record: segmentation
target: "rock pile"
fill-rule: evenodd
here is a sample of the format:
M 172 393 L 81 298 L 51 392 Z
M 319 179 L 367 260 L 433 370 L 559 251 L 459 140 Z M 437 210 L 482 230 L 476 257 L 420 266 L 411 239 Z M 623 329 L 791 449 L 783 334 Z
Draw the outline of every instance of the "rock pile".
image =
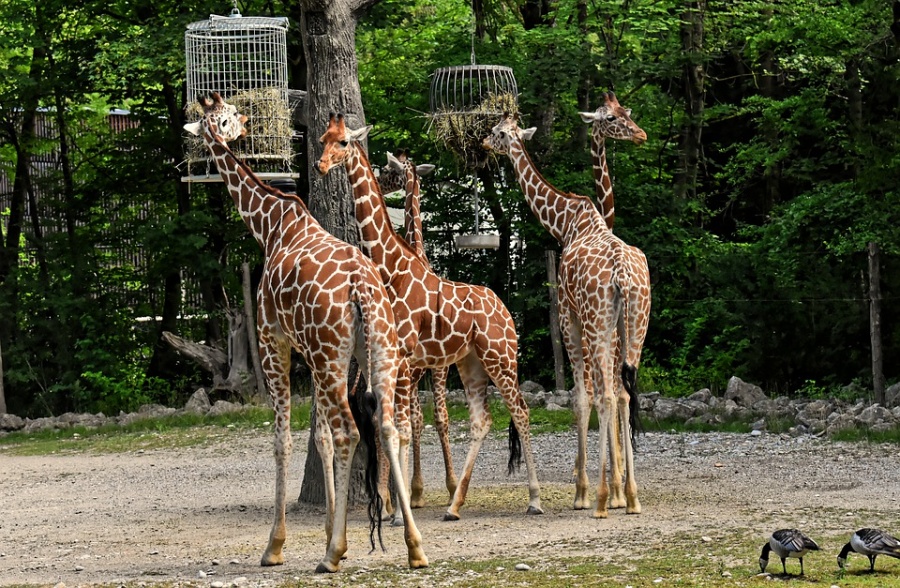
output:
M 812 434 L 830 434 L 849 428 L 863 428 L 873 431 L 884 431 L 900 426 L 900 384 L 891 385 L 886 394 L 886 405 L 896 407 L 892 409 L 862 400 L 852 403 L 834 399 L 792 399 L 785 397 L 770 398 L 757 386 L 732 376 L 723 397 L 714 396 L 708 388 L 700 390 L 685 398 L 662 397 L 657 391 L 640 395 L 641 419 L 671 422 L 718 424 L 737 421 L 752 423 L 753 431 L 762 431 L 774 425 L 795 435 Z M 110 425 L 126 425 L 141 419 L 154 418 L 186 413 L 213 416 L 243 410 L 243 405 L 222 400 L 211 403 L 206 391 L 201 388 L 196 391 L 183 408 L 179 409 L 157 405 L 145 405 L 136 412 L 111 417 L 101 414 L 83 414 L 67 413 L 54 417 L 24 419 L 12 414 L 0 414 L 0 434 L 13 431 L 31 432 L 49 429 L 64 429 L 78 426 L 92 428 Z M 529 406 L 540 406 L 552 410 L 567 410 L 571 405 L 571 390 L 548 391 L 534 382 L 524 381 L 519 388 Z M 464 390 L 450 390 L 448 394 L 448 403 L 465 403 Z M 430 392 L 424 392 L 423 402 L 431 403 Z M 497 396 L 497 390 L 492 387 L 488 391 Z M 293 397 L 295 402 L 302 401 L 299 397 Z

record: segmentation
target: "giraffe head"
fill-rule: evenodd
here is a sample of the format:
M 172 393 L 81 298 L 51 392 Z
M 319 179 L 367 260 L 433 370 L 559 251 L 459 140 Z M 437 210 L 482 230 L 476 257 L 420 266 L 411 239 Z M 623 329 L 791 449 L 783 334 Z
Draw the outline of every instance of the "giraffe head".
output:
M 392 192 L 405 189 L 408 175 L 410 171 L 414 170 L 417 177 L 426 175 L 432 172 L 436 166 L 429 164 L 422 164 L 415 166 L 409 156 L 409 150 L 402 149 L 397 151 L 396 155 L 389 152 L 387 154 L 387 163 L 381 170 L 378 179 L 379 185 L 383 194 L 388 194 Z
M 319 140 L 323 147 L 323 152 L 316 166 L 320 174 L 325 175 L 334 167 L 344 163 L 350 154 L 353 144 L 365 139 L 372 127 L 368 125 L 356 130 L 348 129 L 345 124 L 344 115 L 340 113 L 336 115 L 332 113 L 326 130 Z
M 621 106 L 613 92 L 608 92 L 603 95 L 604 101 L 595 112 L 583 112 L 579 113 L 584 123 L 593 125 L 593 133 L 603 138 L 607 137 L 622 140 L 629 140 L 639 145 L 647 141 L 647 135 L 631 118 L 631 109 L 627 109 Z
M 225 102 L 219 93 L 213 92 L 210 99 L 202 95 L 198 100 L 203 110 L 203 117 L 198 121 L 184 125 L 184 129 L 194 135 L 201 135 L 205 126 L 214 140 L 226 143 L 247 135 L 247 131 L 244 125 L 248 120 L 246 116 L 238 113 L 236 107 Z
M 504 114 L 503 118 L 497 125 L 492 128 L 492 133 L 483 140 L 483 147 L 487 150 L 492 150 L 500 154 L 505 154 L 509 153 L 510 145 L 516 140 L 522 141 L 531 139 L 537 128 L 519 129 L 516 118 L 508 114 Z

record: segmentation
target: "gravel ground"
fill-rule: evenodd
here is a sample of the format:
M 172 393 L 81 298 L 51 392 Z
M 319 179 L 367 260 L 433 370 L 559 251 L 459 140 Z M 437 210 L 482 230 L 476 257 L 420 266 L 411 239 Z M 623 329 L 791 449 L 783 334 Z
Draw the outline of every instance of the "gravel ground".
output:
M 640 438 L 636 464 L 643 514 L 634 517 L 614 509 L 606 520 L 592 520 L 588 511 L 572 511 L 573 487 L 571 479 L 575 441 L 574 434 L 540 435 L 534 442 L 546 516 L 524 517 L 527 500 L 524 471 L 507 478 L 505 438 L 491 436 L 483 447 L 461 522 L 441 522 L 446 503 L 441 456 L 433 428 L 426 430 L 424 461 L 428 506 L 414 513 L 432 566 L 446 560 L 510 557 L 532 562 L 564 555 L 615 558 L 641 547 L 687 536 L 717 541 L 735 533 L 765 537 L 775 528 L 799 526 L 836 552 L 852 530 L 865 525 L 900 529 L 900 470 L 896 446 L 838 443 L 816 438 L 763 435 L 649 433 Z M 286 565 L 271 569 L 257 566 L 271 527 L 274 479 L 270 436 L 257 432 L 234 430 L 201 447 L 138 451 L 102 455 L 73 453 L 34 457 L 11 456 L 0 447 L 0 584 L 80 585 L 149 582 L 264 586 L 295 578 L 310 582 L 318 581 L 312 573 L 325 548 L 322 510 L 294 505 L 289 511 Z M 385 528 L 386 553 L 370 553 L 364 508 L 352 512 L 349 525 L 350 548 L 343 568 L 402 569 L 406 562 L 401 530 Z M 296 434 L 289 496 L 298 496 L 307 436 L 305 432 Z M 466 449 L 464 431 L 453 432 L 455 464 L 462 465 Z M 596 481 L 597 455 L 593 450 L 591 479 Z

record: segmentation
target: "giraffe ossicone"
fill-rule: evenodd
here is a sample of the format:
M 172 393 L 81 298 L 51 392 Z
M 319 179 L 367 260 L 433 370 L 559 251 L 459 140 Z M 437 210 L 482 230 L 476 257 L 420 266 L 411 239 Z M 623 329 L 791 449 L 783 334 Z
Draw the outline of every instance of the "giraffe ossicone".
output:
M 395 421 L 395 387 L 401 360 L 392 308 L 375 266 L 356 248 L 335 238 L 319 225 L 299 198 L 288 196 L 262 182 L 226 145 L 243 134 L 245 117 L 215 93 L 211 99 L 199 99 L 204 112 L 199 124 L 184 125 L 188 132 L 201 134 L 246 226 L 265 253 L 263 272 L 257 294 L 257 325 L 260 357 L 275 412 L 275 458 L 276 462 L 275 517 L 261 565 L 284 564 L 286 483 L 292 445 L 290 426 L 290 352 L 292 348 L 304 357 L 312 374 L 317 409 L 315 442 L 323 463 L 326 500 L 326 554 L 316 568 L 316 572 L 336 572 L 347 549 L 347 518 L 351 460 L 361 436 L 349 407 L 347 379 L 351 358 L 356 358 L 376 401 L 374 415 L 394 476 L 402 476 Z M 400 487 L 397 497 L 404 515 L 408 562 L 412 568 L 428 566 L 405 490 Z
M 540 495 L 530 436 L 529 410 L 519 390 L 517 368 L 517 336 L 511 314 L 496 295 L 488 288 L 453 282 L 436 275 L 410 245 L 397 234 L 389 218 L 384 200 L 366 154 L 356 138 L 358 133 L 347 129 L 343 117 L 332 115 L 327 129 L 320 139 L 324 149 L 317 166 L 321 174 L 343 164 L 353 189 L 357 222 L 362 248 L 378 267 L 393 306 L 401 350 L 406 363 L 398 380 L 399 398 L 410 397 L 413 428 L 422 427 L 421 411 L 415 386 L 423 370 L 456 365 L 467 392 L 471 420 L 469 449 L 463 473 L 444 518 L 448 520 L 459 520 L 478 453 L 492 422 L 486 391 L 489 379 L 494 382 L 510 412 L 510 471 L 523 456 L 528 473 L 529 499 L 526 514 L 541 514 Z M 422 494 L 421 468 L 414 451 L 414 474 L 401 479 L 411 484 L 411 494 L 414 500 Z M 399 442 L 404 443 L 404 434 L 401 430 Z

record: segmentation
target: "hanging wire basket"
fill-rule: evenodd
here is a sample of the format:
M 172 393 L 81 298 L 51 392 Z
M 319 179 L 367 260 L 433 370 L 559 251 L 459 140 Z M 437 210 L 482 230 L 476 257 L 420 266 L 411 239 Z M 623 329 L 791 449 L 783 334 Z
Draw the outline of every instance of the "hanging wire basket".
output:
M 481 168 L 489 162 L 488 155 L 482 147 L 482 142 L 504 113 L 518 114 L 518 89 L 512 69 L 505 66 L 471 64 L 473 65 L 445 67 L 434 70 L 430 91 L 430 127 L 436 139 L 448 149 L 468 168 Z
M 490 160 L 490 154 L 481 147 L 484 139 L 505 113 L 518 115 L 518 89 L 512 69 L 505 66 L 475 64 L 474 47 L 471 65 L 444 67 L 433 71 L 430 91 L 430 128 L 437 141 L 453 153 L 466 169 L 476 169 L 486 166 Z M 477 179 L 473 179 L 473 206 L 475 214 L 475 234 L 457 235 L 456 246 L 460 249 L 495 249 L 499 247 L 499 235 L 480 232 L 480 206 Z
M 247 161 L 262 178 L 296 177 L 291 172 L 293 130 L 288 96 L 286 35 L 289 19 L 282 17 L 242 17 L 236 8 L 228 17 L 212 15 L 206 20 L 189 24 L 185 33 L 187 95 L 186 118 L 189 123 L 200 119 L 203 113 L 197 99 L 216 91 L 248 118 L 246 137 L 230 145 L 238 157 Z M 190 136 L 186 139 L 185 150 L 187 175 L 182 181 L 221 181 L 202 138 Z

